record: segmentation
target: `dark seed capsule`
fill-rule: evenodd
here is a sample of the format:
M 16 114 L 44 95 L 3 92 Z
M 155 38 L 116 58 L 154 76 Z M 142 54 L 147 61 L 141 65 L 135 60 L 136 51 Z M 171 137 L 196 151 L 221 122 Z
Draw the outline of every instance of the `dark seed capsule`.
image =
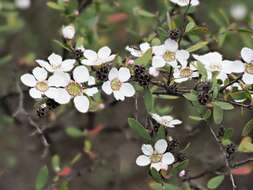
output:
M 148 86 L 150 82 L 151 78 L 150 74 L 148 72 L 144 67 L 139 65 L 135 65 L 134 70 L 134 79 L 142 86 Z
M 170 30 L 169 33 L 169 38 L 175 40 L 179 39 L 181 34 L 181 31 L 178 29 L 173 29 L 175 30 Z
M 103 66 L 97 70 L 96 73 L 96 78 L 101 81 L 107 81 L 108 80 L 109 68 L 110 70 L 109 66 Z
M 79 58 L 83 57 L 83 51 L 79 49 L 77 49 L 76 51 L 75 49 L 74 55 L 75 53 L 75 58 L 77 59 L 81 59 Z

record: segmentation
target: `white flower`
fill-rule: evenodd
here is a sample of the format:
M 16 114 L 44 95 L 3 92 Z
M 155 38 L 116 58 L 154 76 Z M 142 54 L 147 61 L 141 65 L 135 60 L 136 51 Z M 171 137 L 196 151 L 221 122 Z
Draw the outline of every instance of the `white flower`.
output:
M 140 57 L 144 55 L 142 54 L 145 54 L 151 47 L 149 43 L 148 42 L 144 42 L 145 43 L 141 43 L 139 46 L 139 50 L 134 48 L 132 48 L 128 46 L 126 48 L 127 51 L 129 51 L 131 55 L 135 57 Z
M 55 92 L 56 88 L 52 87 L 54 85 L 47 80 L 48 75 L 47 71 L 43 68 L 37 67 L 35 67 L 32 72 L 34 74 L 26 74 L 22 75 L 20 79 L 21 79 L 22 83 L 31 88 L 29 91 L 30 96 L 35 99 L 43 98 L 42 97 L 42 95 L 46 95 L 48 97 L 53 99 L 55 95 Z
M 140 155 L 136 160 L 136 164 L 139 166 L 146 166 L 150 165 L 150 167 L 155 169 L 159 172 L 162 168 L 162 170 L 167 170 L 169 165 L 173 164 L 175 162 L 175 158 L 172 153 L 166 151 L 168 145 L 166 140 L 162 139 L 159 139 L 155 144 L 153 149 L 152 145 L 148 144 L 143 144 L 141 148 L 144 155 Z
M 191 6 L 195 6 L 199 5 L 199 0 L 170 0 L 171 2 L 176 4 L 180 6 L 188 6 L 189 4 L 190 2 L 191 4 Z
M 109 80 L 103 83 L 102 88 L 102 89 L 105 93 L 109 95 L 113 93 L 114 96 L 116 100 L 125 100 L 125 97 L 130 97 L 134 96 L 135 92 L 135 90 L 133 86 L 129 83 L 127 83 L 131 76 L 130 72 L 128 68 L 122 67 L 119 70 L 115 67 L 110 70 L 108 77 Z
M 31 0 L 15 0 L 15 4 L 17 7 L 18 8 L 23 10 L 28 9 L 31 5 Z
M 116 55 L 112 54 L 111 53 L 111 49 L 108 47 L 106 46 L 99 49 L 98 53 L 92 50 L 85 50 L 84 53 L 84 57 L 87 59 L 82 60 L 81 63 L 85 65 L 92 66 L 97 66 L 106 63 L 111 62 L 115 59 Z
M 54 72 L 59 71 L 64 72 L 68 72 L 72 70 L 76 61 L 75 59 L 67 59 L 63 61 L 61 56 L 54 53 L 53 53 L 48 57 L 48 61 L 40 60 L 36 60 L 37 63 L 42 67 L 43 67 L 50 72 Z
M 240 3 L 240 4 L 233 5 L 230 9 L 230 13 L 232 17 L 236 20 L 242 20 L 246 17 L 247 11 L 247 6 L 246 8 L 245 4 Z
M 177 67 L 179 61 L 182 64 L 187 64 L 187 61 L 190 56 L 189 52 L 188 52 L 185 50 L 178 50 L 178 44 L 176 41 L 169 39 L 167 39 L 163 45 L 155 46 L 153 47 L 153 51 L 154 55 L 152 61 L 152 67 L 159 68 L 161 68 L 168 64 L 173 67 Z
M 173 72 L 174 80 L 177 83 L 185 82 L 186 81 L 199 76 L 199 74 L 196 69 L 196 67 L 192 64 L 191 63 L 188 67 L 188 65 L 184 63 L 185 64 L 181 64 L 181 67 L 177 68 L 175 68 Z
M 217 78 L 222 80 L 224 82 L 227 78 L 227 74 L 236 73 L 240 73 L 241 71 L 240 66 L 241 68 L 241 64 L 236 61 L 233 61 L 223 60 L 223 58 L 221 54 L 217 52 L 212 52 L 200 56 L 198 55 L 193 55 L 194 58 L 205 66 L 206 70 L 207 70 L 208 80 L 211 80 L 213 72 L 218 72 L 218 74 Z
M 89 100 L 86 96 L 92 96 L 98 92 L 97 88 L 95 87 L 88 87 L 95 84 L 95 79 L 89 75 L 89 73 L 88 69 L 84 66 L 77 66 L 73 71 L 73 79 L 72 81 L 67 73 L 58 73 L 54 74 L 58 77 L 58 80 L 53 81 L 55 81 L 54 86 L 59 85 L 58 81 L 66 81 L 61 86 L 65 88 L 58 88 L 57 90 L 57 94 L 54 98 L 55 101 L 60 104 L 65 104 L 69 103 L 72 98 L 75 106 L 78 111 L 82 113 L 86 113 L 88 111 L 89 107 Z M 87 82 L 89 86 L 83 84 L 83 83 Z
M 63 26 L 62 29 L 62 34 L 65 39 L 69 39 L 70 40 L 74 38 L 75 34 L 75 28 L 73 24 L 71 24 L 67 26 Z
M 178 120 L 179 119 L 174 119 L 173 117 L 169 115 L 161 116 L 155 113 L 151 113 L 152 118 L 158 123 L 166 127 L 173 128 L 176 126 L 174 125 L 178 125 L 182 124 L 182 121 Z
M 241 50 L 241 56 L 243 60 L 246 63 L 239 62 L 241 63 L 240 66 L 240 70 L 241 72 L 245 71 L 245 73 L 244 73 L 242 78 L 243 82 L 245 82 L 247 84 L 253 84 L 253 50 L 249 48 L 246 47 Z

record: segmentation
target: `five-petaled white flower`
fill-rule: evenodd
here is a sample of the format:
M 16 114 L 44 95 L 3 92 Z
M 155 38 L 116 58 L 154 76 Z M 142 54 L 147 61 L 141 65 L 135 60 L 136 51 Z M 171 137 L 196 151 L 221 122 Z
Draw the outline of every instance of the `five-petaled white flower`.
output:
M 74 38 L 76 30 L 75 32 L 75 26 L 72 24 L 71 24 L 67 26 L 63 26 L 62 29 L 62 34 L 64 38 L 70 40 Z
M 163 170 L 167 170 L 169 165 L 173 164 L 175 162 L 175 158 L 173 154 L 169 152 L 166 152 L 168 145 L 167 141 L 164 139 L 160 139 L 155 143 L 154 148 L 149 144 L 143 144 L 141 148 L 144 155 L 140 155 L 136 160 L 136 164 L 139 166 L 146 166 L 150 165 L 150 167 L 155 169 L 158 171 Z
M 142 54 L 145 54 L 151 47 L 149 43 L 147 42 L 143 42 L 145 43 L 141 43 L 139 46 L 139 49 L 132 48 L 128 46 L 127 45 L 126 50 L 130 52 L 131 55 L 135 57 L 140 57 L 144 55 Z
M 177 119 L 174 119 L 173 117 L 169 115 L 161 116 L 155 113 L 151 113 L 152 118 L 158 123 L 166 127 L 173 128 L 177 125 L 183 124 L 181 123 L 183 122 Z
M 217 79 L 219 79 L 223 81 L 224 82 L 227 78 L 227 74 L 236 73 L 240 73 L 241 71 L 233 68 L 241 67 L 240 66 L 241 64 L 237 61 L 235 61 L 223 60 L 223 58 L 221 54 L 217 52 L 213 52 L 202 55 L 193 55 L 194 58 L 205 66 L 206 70 L 207 70 L 208 80 L 210 80 L 212 79 L 212 75 L 214 72 L 218 72 Z
M 92 50 L 86 50 L 84 51 L 84 55 L 85 59 L 84 59 L 80 62 L 85 65 L 92 66 L 97 66 L 106 63 L 111 62 L 115 59 L 116 55 L 112 54 L 111 49 L 108 47 L 106 46 L 99 49 L 98 53 Z
M 55 89 L 53 84 L 47 80 L 48 75 L 47 71 L 43 68 L 39 67 L 35 67 L 32 72 L 34 74 L 28 74 L 30 73 L 24 74 L 22 75 L 20 79 L 21 79 L 22 83 L 31 88 L 29 91 L 30 96 L 35 99 L 39 99 L 42 98 L 42 95 L 45 95 L 50 98 L 54 98 L 55 93 Z
M 116 100 L 125 100 L 125 97 L 130 97 L 134 96 L 135 92 L 135 90 L 133 86 L 129 83 L 126 82 L 131 78 L 131 75 L 129 69 L 125 67 L 121 67 L 119 70 L 115 67 L 110 70 L 108 77 L 109 80 L 103 83 L 102 88 L 102 89 L 105 93 L 109 95 L 113 93 L 114 96 Z
M 73 97 L 73 101 L 76 108 L 79 112 L 85 113 L 88 111 L 89 107 L 89 100 L 86 96 L 92 96 L 98 92 L 97 88 L 95 87 L 88 87 L 95 84 L 95 79 L 89 75 L 89 73 L 88 69 L 84 66 L 77 66 L 73 71 L 73 80 L 71 80 L 70 76 L 67 74 L 58 76 L 59 81 L 60 80 L 65 81 L 61 86 L 65 88 L 57 88 L 56 96 L 54 98 L 55 101 L 60 104 L 68 104 Z M 88 81 L 88 85 L 82 84 Z M 58 81 L 56 81 L 55 86 L 58 85 Z
M 68 72 L 72 70 L 76 61 L 75 59 L 67 59 L 63 61 L 62 57 L 61 56 L 54 53 L 53 53 L 48 57 L 48 61 L 40 60 L 41 59 L 36 60 L 37 63 L 42 67 L 43 67 L 50 72 L 54 72 L 59 71 L 64 72 Z
M 196 68 L 191 62 L 189 66 L 188 67 L 187 63 L 182 63 L 180 67 L 174 69 L 173 75 L 174 77 L 174 81 L 177 83 L 181 83 L 191 79 L 195 77 L 198 77 L 199 75 L 199 74 Z
M 187 5 L 191 4 L 191 6 L 195 6 L 199 5 L 199 0 L 170 0 L 171 2 L 176 4 L 180 6 L 189 6 Z
M 177 42 L 171 39 L 167 39 L 164 43 L 163 45 L 155 46 L 153 47 L 153 51 L 154 55 L 152 59 L 152 67 L 158 68 L 162 68 L 163 67 L 167 64 L 175 68 L 176 67 L 177 67 L 179 61 L 182 64 L 187 64 L 187 60 L 189 59 L 190 55 L 186 50 L 178 50 L 179 46 Z

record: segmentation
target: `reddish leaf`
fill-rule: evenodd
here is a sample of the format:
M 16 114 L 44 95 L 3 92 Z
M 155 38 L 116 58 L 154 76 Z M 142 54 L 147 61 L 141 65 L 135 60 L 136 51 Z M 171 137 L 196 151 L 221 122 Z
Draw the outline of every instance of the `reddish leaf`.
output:
M 107 21 L 110 23 L 117 23 L 122 22 L 128 19 L 128 15 L 127 13 L 119 12 L 120 13 L 115 13 L 107 17 Z
M 248 175 L 253 171 L 253 167 L 250 165 L 246 165 L 248 166 L 244 166 L 234 169 L 232 169 L 232 174 L 237 175 Z
M 73 170 L 69 167 L 64 167 L 61 171 L 57 173 L 58 176 L 65 177 L 70 175 L 72 171 Z
M 97 136 L 105 127 L 104 125 L 100 124 L 98 124 L 95 128 L 88 131 L 88 136 L 93 137 Z

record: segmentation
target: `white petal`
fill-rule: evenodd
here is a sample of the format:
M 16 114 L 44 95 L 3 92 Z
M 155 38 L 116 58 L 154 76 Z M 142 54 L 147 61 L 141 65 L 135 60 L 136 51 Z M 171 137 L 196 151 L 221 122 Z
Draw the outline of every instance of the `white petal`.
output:
M 170 122 L 172 126 L 173 125 L 178 125 L 182 124 L 182 121 L 178 120 L 179 119 L 175 119 Z
M 180 50 L 176 52 L 176 59 L 180 62 L 183 67 L 186 67 L 187 65 L 187 60 L 189 59 L 190 55 L 188 51 L 184 50 Z
M 152 59 L 152 67 L 157 68 L 161 68 L 165 66 L 166 64 L 166 63 L 162 57 L 160 56 L 154 56 Z
M 111 49 L 109 47 L 105 46 L 105 47 L 100 48 L 98 52 L 98 57 L 103 60 L 104 59 L 105 59 L 110 56 L 111 52 Z
M 89 99 L 85 96 L 78 96 L 74 98 L 74 104 L 77 110 L 82 113 L 86 113 L 89 109 Z
M 157 162 L 159 163 L 152 163 L 150 167 L 155 169 L 159 172 L 161 169 L 165 167 L 166 166 L 163 166 L 162 162 Z M 166 170 L 166 169 L 165 168 L 165 170 Z
M 97 87 L 92 87 L 94 88 L 88 88 L 84 90 L 84 93 L 88 95 L 89 96 L 93 96 L 99 92 Z
M 125 98 L 124 94 L 119 91 L 114 91 L 113 94 L 116 100 L 119 100 L 124 101 L 125 99 Z
M 202 63 L 202 64 L 207 65 L 208 65 L 212 63 L 218 64 L 222 62 L 222 55 L 220 53 L 216 52 L 211 52 L 200 56 L 198 55 L 193 55 L 194 58 Z
M 199 0 L 192 0 L 191 3 L 192 6 L 196 6 L 199 5 Z
M 96 64 L 96 61 L 84 59 L 80 62 L 84 65 L 91 66 L 92 66 Z
M 40 66 L 45 68 L 47 71 L 51 72 L 55 71 L 54 70 L 50 64 L 46 61 L 42 60 L 36 60 L 36 61 Z
M 94 85 L 96 84 L 95 79 L 93 76 L 90 76 L 88 82 L 88 84 L 89 86 Z
M 35 77 L 31 74 L 25 74 L 20 77 L 21 82 L 27 86 L 32 87 L 34 87 L 36 85 L 36 81 Z
M 166 50 L 172 52 L 176 52 L 178 49 L 178 43 L 174 40 L 171 39 L 167 39 L 164 44 L 166 48 Z
M 245 68 L 245 64 L 241 61 L 230 61 L 224 60 L 223 63 L 222 67 L 223 66 L 222 70 L 223 68 L 223 72 L 228 73 L 240 73 L 244 72 Z
M 164 154 L 162 158 L 162 163 L 169 165 L 173 164 L 175 162 L 175 158 L 172 153 L 168 152 Z
M 34 68 L 32 72 L 33 72 L 34 77 L 39 81 L 43 81 L 47 79 L 47 75 L 48 75 L 47 71 L 43 68 L 39 67 L 35 67 L 37 68 Z
M 62 71 L 67 72 L 72 70 L 76 61 L 75 59 L 66 59 L 68 60 L 64 60 L 62 63 L 61 68 Z
M 120 89 L 120 92 L 126 97 L 130 97 L 134 96 L 135 92 L 135 90 L 133 86 L 129 83 L 123 83 Z
M 114 55 L 110 55 L 110 56 L 100 60 L 101 63 L 100 64 L 111 62 L 115 59 L 116 55 L 112 54 Z
M 141 148 L 143 153 L 148 156 L 151 156 L 153 153 L 153 147 L 149 144 L 143 144 Z
M 112 94 L 111 84 L 110 81 L 105 81 L 107 82 L 104 82 L 102 86 L 102 90 L 107 94 L 109 95 Z
M 137 50 L 128 46 L 125 48 L 125 49 L 130 52 L 131 55 L 135 57 L 141 57 L 142 56 L 142 52 L 139 50 Z
M 88 81 L 90 76 L 89 73 L 88 69 L 84 66 L 77 66 L 73 71 L 73 77 L 76 82 L 81 83 L 86 82 Z
M 244 82 L 247 84 L 253 84 L 253 75 L 248 73 L 245 73 L 243 76 L 242 81 L 243 79 L 243 83 Z
M 222 72 L 218 74 L 217 79 L 223 80 L 221 81 L 224 82 L 228 77 L 226 73 L 222 73 Z
M 98 56 L 96 52 L 92 50 L 85 50 L 84 53 L 84 57 L 88 59 L 89 60 L 93 61 L 97 60 Z
M 58 93 L 57 88 L 51 87 L 45 92 L 45 94 L 48 98 L 55 99 L 56 95 L 57 97 L 57 91 Z
M 161 139 L 157 141 L 154 146 L 155 150 L 160 154 L 164 153 L 166 150 L 168 145 L 166 140 L 165 139 Z
M 58 89 L 57 90 L 57 94 L 56 94 L 54 99 L 57 103 L 62 104 L 66 104 L 70 102 L 71 98 L 71 97 L 65 89 L 61 88 L 60 88 Z
M 29 91 L 30 96 L 35 99 L 40 99 L 42 97 L 42 93 L 35 88 L 31 88 Z
M 130 71 L 129 69 L 125 67 L 121 67 L 119 70 L 118 75 L 119 79 L 121 82 L 125 82 L 129 80 L 131 76 Z
M 153 52 L 155 55 L 156 56 L 163 56 L 166 51 L 166 49 L 164 45 L 160 45 L 158 46 L 153 46 L 153 49 L 152 47 Z
M 109 73 L 108 77 L 110 81 L 114 79 L 119 77 L 119 73 L 117 69 L 117 67 L 116 69 L 115 67 L 111 69 Z
M 140 49 L 142 52 L 143 53 L 144 53 L 150 49 L 151 47 L 149 43 L 147 42 L 142 43 L 140 45 Z
M 161 121 L 161 117 L 157 114 L 155 113 L 151 113 L 151 116 L 155 121 L 160 122 Z
M 253 61 L 253 50 L 249 48 L 246 47 L 242 49 L 241 52 L 242 59 L 247 63 L 249 63 Z
M 48 58 L 50 64 L 54 66 L 58 66 L 62 64 L 62 57 L 61 56 L 54 53 L 52 53 Z
M 151 162 L 149 158 L 150 157 L 148 157 L 144 155 L 139 155 L 141 156 L 138 156 L 136 160 L 136 164 L 139 166 L 146 166 L 150 164 Z
M 149 70 L 149 74 L 153 76 L 154 77 L 158 77 L 160 73 L 159 70 L 158 70 L 154 67 L 150 67 Z
M 49 77 L 48 81 L 48 85 L 50 86 L 61 87 L 65 87 L 69 84 L 70 80 L 70 78 L 69 74 L 62 72 L 56 72 L 51 76 Z

